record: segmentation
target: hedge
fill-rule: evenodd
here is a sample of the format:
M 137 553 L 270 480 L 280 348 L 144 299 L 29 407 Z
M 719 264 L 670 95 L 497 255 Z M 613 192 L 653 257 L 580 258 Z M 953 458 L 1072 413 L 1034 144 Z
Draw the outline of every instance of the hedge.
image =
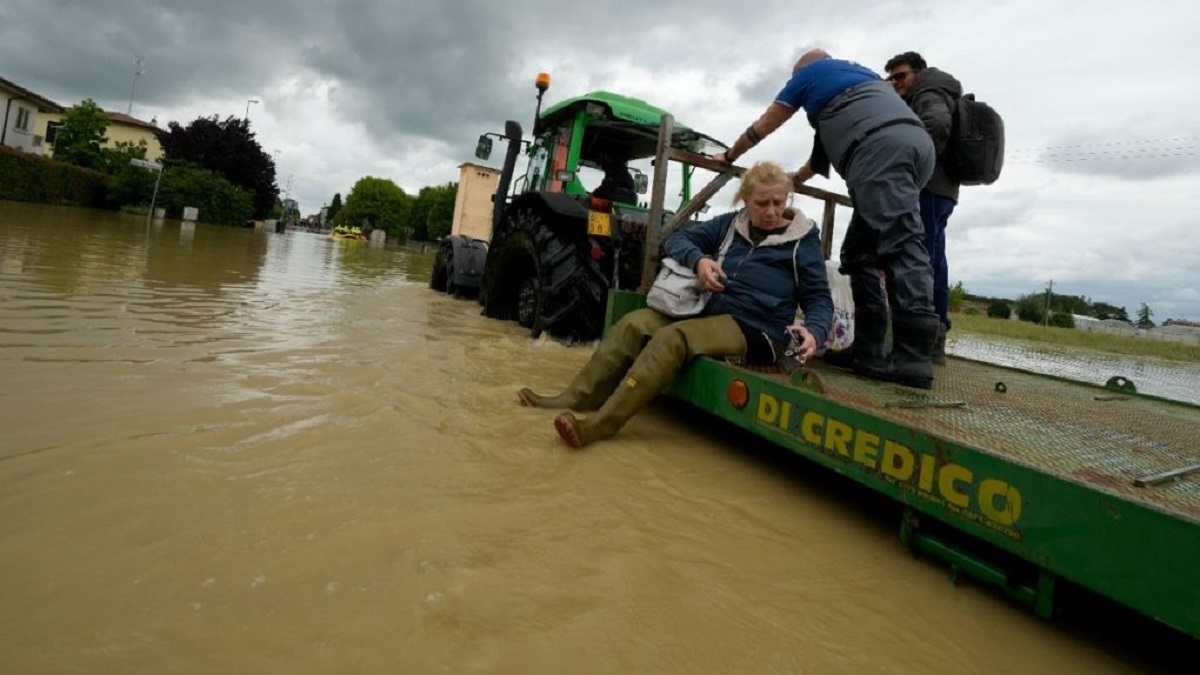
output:
M 98 208 L 104 207 L 109 178 L 102 173 L 56 161 L 12 148 L 0 146 L 0 199 L 55 204 L 64 204 Z

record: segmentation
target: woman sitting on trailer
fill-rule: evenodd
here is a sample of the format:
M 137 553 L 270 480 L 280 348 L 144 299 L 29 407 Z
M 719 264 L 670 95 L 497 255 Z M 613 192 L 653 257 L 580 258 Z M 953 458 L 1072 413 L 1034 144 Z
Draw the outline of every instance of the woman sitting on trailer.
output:
M 791 341 L 799 358 L 811 357 L 819 344 L 824 346 L 833 308 L 818 231 L 813 222 L 788 205 L 793 181 L 777 163 L 759 162 L 746 172 L 733 201 L 746 207 L 674 232 L 664 244 L 667 255 L 694 271 L 713 296 L 696 318 L 674 320 L 648 307 L 628 313 L 615 324 L 565 391 L 555 396 L 541 396 L 526 388 L 517 392 L 521 405 L 593 412 L 581 419 L 566 411 L 555 418 L 555 429 L 572 448 L 579 448 L 615 435 L 627 421 L 668 385 L 688 361 L 700 355 L 738 359 L 749 365 L 771 365 L 781 358 Z M 734 232 L 722 265 L 717 263 L 718 252 L 731 226 Z M 797 306 L 804 311 L 805 323 L 794 324 Z

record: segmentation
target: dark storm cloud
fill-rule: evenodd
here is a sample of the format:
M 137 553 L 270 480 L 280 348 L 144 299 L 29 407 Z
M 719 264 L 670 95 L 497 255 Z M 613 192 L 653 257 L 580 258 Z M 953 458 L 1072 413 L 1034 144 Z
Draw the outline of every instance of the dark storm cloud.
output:
M 165 106 L 190 98 L 252 95 L 289 55 L 291 39 L 311 34 L 310 11 L 273 12 L 262 6 L 228 0 L 210 0 L 203 3 L 172 0 L 151 3 L 140 0 L 109 0 L 101 2 L 9 0 L 0 11 L 0 59 L 5 75 L 67 105 L 89 97 L 111 108 L 128 99 L 133 81 L 133 58 L 139 55 L 145 60 L 145 74 L 138 80 L 138 102 Z
M 276 93 L 277 102 L 303 106 L 313 87 L 326 85 L 334 112 L 348 124 L 363 124 L 382 145 L 417 139 L 461 145 L 465 137 L 500 128 L 504 119 L 531 120 L 534 107 L 533 70 L 568 61 L 584 66 L 600 87 L 626 64 L 656 69 L 673 64 L 720 71 L 754 58 L 754 36 L 777 22 L 806 15 L 785 2 L 763 2 L 753 14 L 719 0 L 664 4 L 622 0 L 579 6 L 533 0 L 499 3 L 470 0 L 438 2 L 358 0 L 334 4 L 315 1 L 255 3 L 238 0 L 92 0 L 8 0 L 0 10 L 0 74 L 68 106 L 88 97 L 113 110 L 129 99 L 135 54 L 144 57 L 146 74 L 137 81 L 137 103 L 166 109 L 213 99 L 233 100 L 267 95 L 285 79 L 294 85 L 287 94 Z M 770 100 L 786 75 L 786 63 L 746 89 L 758 100 Z M 858 3 L 842 2 L 820 9 L 825 24 L 838 16 L 850 16 Z M 779 46 L 791 58 L 804 38 L 797 36 L 797 45 Z M 271 114 L 288 115 L 283 104 Z M 561 99 L 553 91 L 546 102 Z

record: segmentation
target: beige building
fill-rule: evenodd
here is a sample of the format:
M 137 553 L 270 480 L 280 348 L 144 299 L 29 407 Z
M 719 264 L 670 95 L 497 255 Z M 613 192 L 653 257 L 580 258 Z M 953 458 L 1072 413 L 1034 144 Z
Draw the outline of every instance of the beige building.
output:
M 110 122 L 105 133 L 106 140 L 105 147 L 112 147 L 121 142 L 133 143 L 135 145 L 140 141 L 145 141 L 147 146 L 146 159 L 152 161 L 159 161 L 164 153 L 158 137 L 160 130 L 155 124 L 143 121 L 122 113 L 105 111 Z M 46 154 L 53 157 L 53 140 L 57 127 L 61 125 L 64 112 L 45 114 L 40 133 L 46 138 Z
M 467 162 L 460 165 L 460 178 L 456 195 L 451 234 L 465 236 L 488 241 L 491 236 L 491 223 L 493 208 L 492 197 L 498 185 L 501 172 L 496 169 Z

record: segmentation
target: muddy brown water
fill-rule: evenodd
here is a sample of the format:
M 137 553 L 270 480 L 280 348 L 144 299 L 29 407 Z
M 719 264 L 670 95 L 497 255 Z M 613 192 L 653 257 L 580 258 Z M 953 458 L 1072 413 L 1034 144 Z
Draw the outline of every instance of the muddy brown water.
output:
M 572 453 L 554 436 L 550 412 L 517 407 L 513 393 L 521 385 L 553 390 L 587 358 L 588 350 L 531 338 L 514 324 L 483 319 L 474 304 L 427 290 L 430 251 L 174 222 L 153 224 L 132 216 L 0 202 L 0 671 L 11 673 L 677 673 L 1119 673 L 1164 667 L 1172 650 L 1195 644 L 1148 626 L 1149 640 L 1115 639 L 1102 622 L 1043 621 L 988 590 L 950 582 L 943 566 L 914 558 L 899 544 L 890 507 L 834 475 L 675 405 L 659 405 L 638 417 L 617 440 Z

